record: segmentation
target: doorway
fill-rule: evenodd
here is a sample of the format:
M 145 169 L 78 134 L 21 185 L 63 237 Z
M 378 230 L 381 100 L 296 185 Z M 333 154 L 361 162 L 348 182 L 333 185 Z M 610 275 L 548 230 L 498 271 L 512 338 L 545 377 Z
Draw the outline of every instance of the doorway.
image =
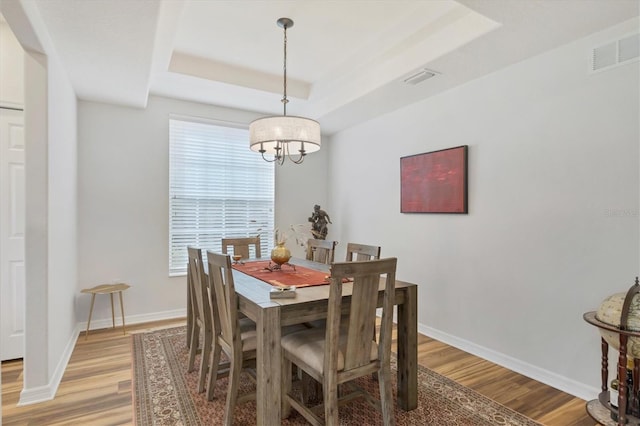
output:
M 0 107 L 0 305 L 0 361 L 24 357 L 25 303 L 25 250 L 24 243 L 25 221 L 25 165 L 24 118 L 22 110 Z

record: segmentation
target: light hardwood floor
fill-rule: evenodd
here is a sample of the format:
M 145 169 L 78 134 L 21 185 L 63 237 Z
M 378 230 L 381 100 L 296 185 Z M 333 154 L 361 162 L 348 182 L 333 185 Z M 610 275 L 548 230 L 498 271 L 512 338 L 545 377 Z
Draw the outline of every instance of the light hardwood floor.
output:
M 34 405 L 16 407 L 22 385 L 22 361 L 2 362 L 2 425 L 127 425 L 132 424 L 131 375 L 131 339 L 129 335 L 123 336 L 121 328 L 92 331 L 87 341 L 82 334 L 77 343 L 54 400 Z M 585 412 L 584 401 L 469 354 L 424 336 L 420 335 L 418 342 L 418 357 L 419 363 L 479 392 L 500 403 L 533 419 L 550 426 L 595 425 Z M 185 324 L 185 320 L 172 320 L 127 326 L 128 334 L 131 333 Z

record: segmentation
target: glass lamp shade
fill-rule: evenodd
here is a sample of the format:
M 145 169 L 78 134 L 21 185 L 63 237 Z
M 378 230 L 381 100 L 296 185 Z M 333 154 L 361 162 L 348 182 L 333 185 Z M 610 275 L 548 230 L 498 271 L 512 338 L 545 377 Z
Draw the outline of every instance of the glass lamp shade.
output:
M 257 152 L 264 150 L 264 153 L 274 155 L 277 153 L 276 146 L 280 147 L 284 144 L 288 145 L 288 152 L 296 156 L 304 146 L 305 153 L 311 153 L 319 150 L 321 146 L 321 139 L 320 126 L 318 122 L 314 120 L 302 117 L 290 116 L 273 116 L 258 119 L 253 121 L 250 125 L 249 131 L 250 135 L 250 150 Z

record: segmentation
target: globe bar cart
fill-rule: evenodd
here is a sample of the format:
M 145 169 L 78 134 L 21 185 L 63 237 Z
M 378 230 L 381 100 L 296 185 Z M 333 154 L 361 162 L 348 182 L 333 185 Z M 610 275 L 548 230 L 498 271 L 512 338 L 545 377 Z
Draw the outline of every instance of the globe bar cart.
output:
M 589 415 L 595 420 L 604 426 L 615 425 L 640 425 L 640 403 L 639 399 L 640 371 L 640 359 L 633 358 L 633 368 L 629 371 L 627 367 L 629 366 L 627 353 L 629 338 L 640 342 L 640 331 L 629 330 L 629 313 L 634 297 L 640 293 L 640 285 L 636 276 L 635 284 L 627 291 L 622 307 L 619 326 L 609 324 L 598 319 L 595 311 L 588 312 L 583 315 L 584 320 L 590 324 L 599 328 L 602 335 L 607 332 L 614 333 L 619 337 L 617 374 L 618 380 L 618 398 L 616 407 L 616 401 L 610 401 L 610 392 L 608 384 L 608 361 L 609 345 L 603 336 L 601 340 L 601 391 L 598 398 L 587 402 L 586 409 Z

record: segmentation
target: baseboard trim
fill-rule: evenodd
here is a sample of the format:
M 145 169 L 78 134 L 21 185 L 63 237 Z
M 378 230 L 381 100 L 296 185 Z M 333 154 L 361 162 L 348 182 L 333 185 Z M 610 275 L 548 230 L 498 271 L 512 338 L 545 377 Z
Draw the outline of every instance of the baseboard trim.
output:
M 182 317 L 186 317 L 186 309 L 177 309 L 179 310 L 164 311 L 155 313 L 126 316 L 125 319 L 126 325 L 130 325 L 163 320 L 173 319 Z M 107 318 L 103 319 L 92 319 L 90 330 L 109 328 L 113 326 L 111 318 Z M 122 327 L 122 319 L 117 317 L 115 319 L 115 327 Z M 86 329 L 87 325 L 87 321 L 79 323 L 81 333 Z
M 427 336 L 499 365 L 506 368 L 586 401 L 592 399 L 601 392 L 599 388 L 589 386 L 558 374 L 535 366 L 514 358 L 441 331 L 421 324 L 418 324 L 418 331 Z
M 19 402 L 18 402 L 17 406 L 25 406 L 48 401 L 53 399 L 57 390 L 57 386 L 54 390 L 50 384 L 46 386 L 42 386 L 29 389 L 23 389 L 20 394 Z
M 77 324 L 54 371 L 51 379 L 48 385 L 29 389 L 24 389 L 21 391 L 19 401 L 17 405 L 22 406 L 34 404 L 47 401 L 54 398 L 65 370 L 76 344 L 80 328 L 79 324 Z
M 86 330 L 87 322 L 77 323 L 57 366 L 48 385 L 31 388 L 25 388 L 21 391 L 18 406 L 30 405 L 47 401 L 54 399 L 58 388 L 76 344 L 78 337 Z M 186 317 L 186 309 L 180 309 L 176 310 L 166 311 L 156 313 L 128 316 L 125 317 L 126 325 Z M 112 327 L 112 322 L 110 318 L 104 319 L 92 320 L 91 326 L 90 330 Z M 116 327 L 121 326 L 123 321 L 120 319 L 116 318 Z

